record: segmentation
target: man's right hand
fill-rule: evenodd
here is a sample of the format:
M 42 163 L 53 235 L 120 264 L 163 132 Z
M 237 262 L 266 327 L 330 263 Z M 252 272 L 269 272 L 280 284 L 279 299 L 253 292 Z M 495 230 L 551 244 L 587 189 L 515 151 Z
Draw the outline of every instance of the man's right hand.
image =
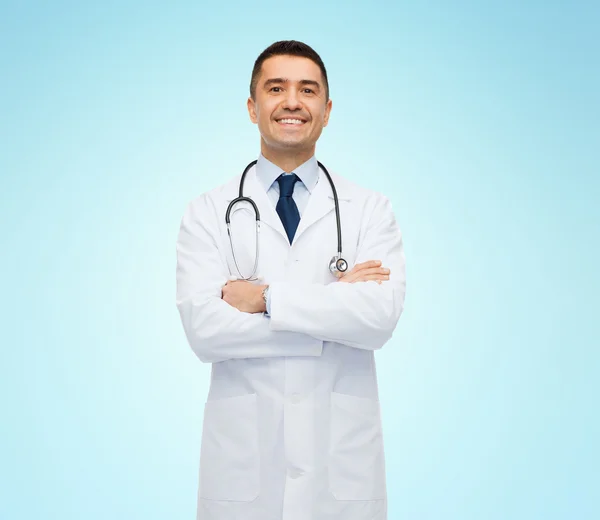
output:
M 386 268 L 381 267 L 381 261 L 376 260 L 372 260 L 355 265 L 352 270 L 342 273 L 337 274 L 339 282 L 353 283 L 356 282 L 373 280 L 380 284 L 383 280 L 389 280 L 389 276 L 390 270 Z

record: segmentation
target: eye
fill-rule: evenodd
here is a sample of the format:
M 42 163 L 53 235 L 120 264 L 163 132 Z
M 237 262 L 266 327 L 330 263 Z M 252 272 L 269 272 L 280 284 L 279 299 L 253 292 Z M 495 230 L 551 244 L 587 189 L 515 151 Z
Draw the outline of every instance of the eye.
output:
M 306 92 L 304 93 L 309 93 L 313 94 L 314 92 L 313 90 L 309 88 L 304 88 L 306 89 L 302 89 Z
M 275 89 L 279 89 L 277 91 L 278 93 L 281 89 L 281 87 L 277 86 L 273 87 L 269 90 L 271 91 L 275 91 Z

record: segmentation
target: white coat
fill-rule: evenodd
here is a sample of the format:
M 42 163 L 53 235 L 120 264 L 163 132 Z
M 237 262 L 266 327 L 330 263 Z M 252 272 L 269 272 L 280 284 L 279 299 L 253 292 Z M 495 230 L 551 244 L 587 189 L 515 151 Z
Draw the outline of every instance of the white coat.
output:
M 337 235 L 333 197 L 329 182 L 322 171 L 290 245 L 279 216 L 256 177 L 254 166 L 246 176 L 244 194 L 251 197 L 259 209 L 261 218 L 259 275 L 271 286 L 271 315 L 242 313 L 222 300 L 222 290 L 231 272 L 237 275 L 226 230 L 225 213 L 229 202 L 238 196 L 240 174 L 225 184 L 194 199 L 185 210 L 177 241 L 177 305 L 189 344 L 201 362 L 212 363 L 210 390 L 204 409 L 198 493 L 197 520 L 385 520 L 388 514 L 383 440 L 374 353 L 389 340 L 401 314 L 405 296 L 405 261 L 401 234 L 388 199 L 332 173 L 340 204 L 344 256 L 351 266 L 367 260 L 378 260 L 391 269 L 390 281 L 343 283 L 328 271 L 329 260 L 337 251 Z M 254 266 L 255 218 L 248 203 L 238 203 L 231 219 L 236 254 L 243 276 L 248 276 Z

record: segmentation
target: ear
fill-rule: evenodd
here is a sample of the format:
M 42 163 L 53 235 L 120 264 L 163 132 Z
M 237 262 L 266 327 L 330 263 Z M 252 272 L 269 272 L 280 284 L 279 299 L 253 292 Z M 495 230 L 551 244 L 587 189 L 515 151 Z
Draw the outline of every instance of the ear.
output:
M 331 110 L 332 106 L 332 101 L 333 100 L 329 99 L 326 106 L 325 114 L 324 118 L 324 122 L 323 127 L 327 126 Z
M 247 107 L 250 119 L 252 123 L 257 124 L 258 118 L 257 120 L 256 106 L 254 100 L 250 96 L 247 101 Z

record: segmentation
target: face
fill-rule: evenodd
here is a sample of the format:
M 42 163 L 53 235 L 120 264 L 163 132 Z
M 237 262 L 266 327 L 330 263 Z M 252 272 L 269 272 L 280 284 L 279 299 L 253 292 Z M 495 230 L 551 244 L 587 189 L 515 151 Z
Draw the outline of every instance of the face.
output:
M 327 101 L 325 87 L 319 66 L 308 58 L 284 55 L 269 58 L 263 62 L 261 73 L 257 83 L 255 99 L 249 98 L 247 103 L 250 119 L 258 126 L 264 146 L 276 152 L 287 151 L 294 153 L 305 151 L 313 151 L 323 128 L 327 125 L 332 104 L 331 100 Z

